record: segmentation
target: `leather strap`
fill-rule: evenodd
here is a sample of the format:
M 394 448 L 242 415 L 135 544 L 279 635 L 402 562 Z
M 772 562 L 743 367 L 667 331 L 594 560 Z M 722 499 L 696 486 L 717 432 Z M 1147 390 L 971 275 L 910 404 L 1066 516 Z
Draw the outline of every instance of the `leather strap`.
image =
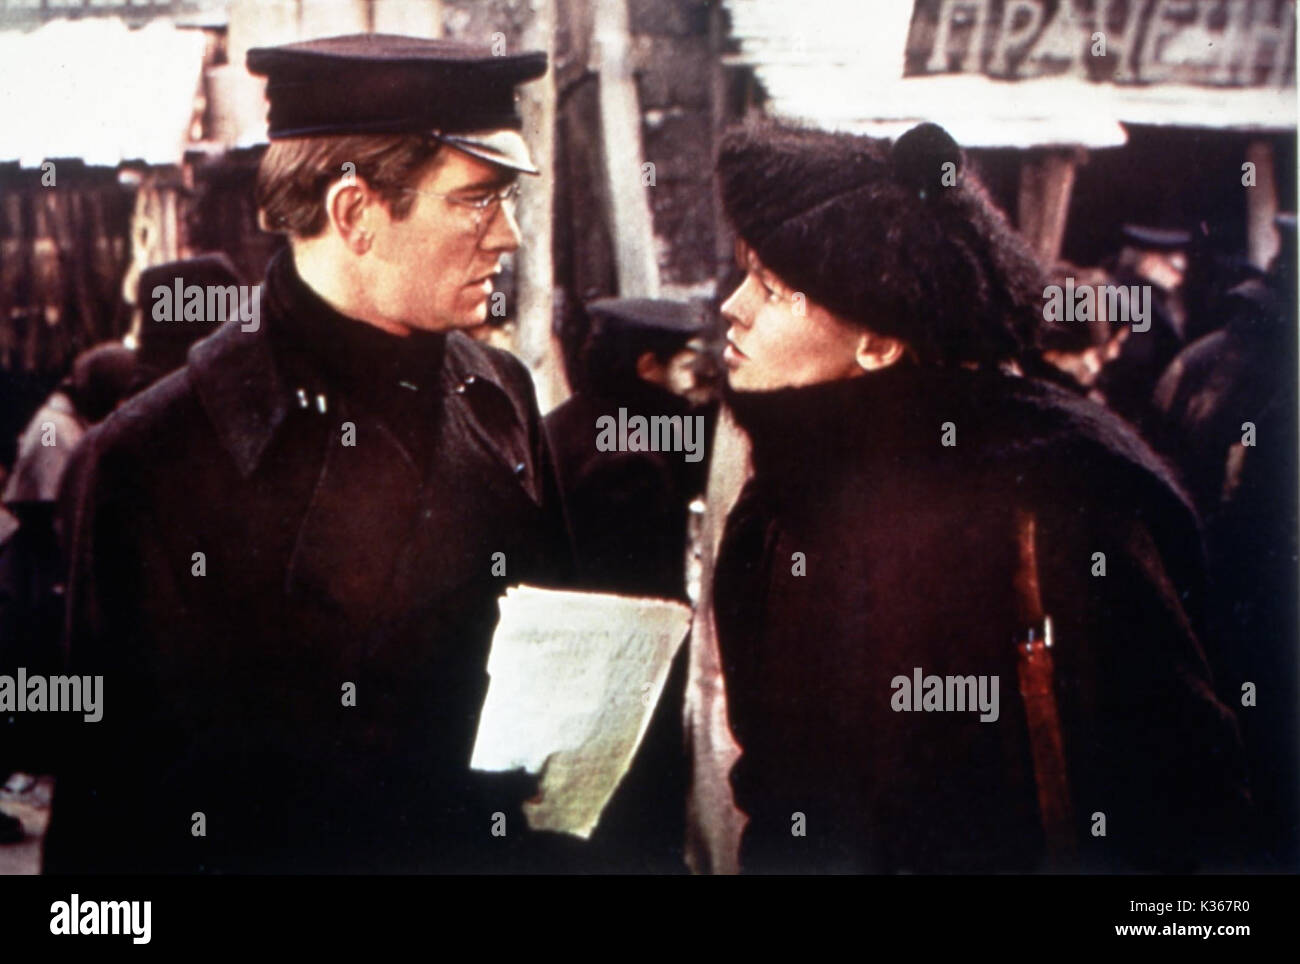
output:
M 1053 640 L 1050 617 L 1043 613 L 1036 550 L 1036 518 L 1032 512 L 1019 507 L 1015 512 L 1018 559 L 1014 578 L 1019 624 L 1022 628 L 1016 646 L 1020 692 L 1024 705 L 1040 811 L 1049 863 L 1063 863 L 1074 853 L 1076 844 L 1075 823 L 1058 708 L 1054 688 Z

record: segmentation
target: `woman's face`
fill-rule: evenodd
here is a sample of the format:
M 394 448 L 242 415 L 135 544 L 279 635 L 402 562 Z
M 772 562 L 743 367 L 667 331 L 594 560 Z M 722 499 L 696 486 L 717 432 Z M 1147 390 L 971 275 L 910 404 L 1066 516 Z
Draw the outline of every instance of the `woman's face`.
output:
M 864 374 L 854 355 L 864 332 L 847 324 L 799 292 L 792 291 L 760 263 L 750 248 L 738 245 L 737 263 L 748 272 L 743 282 L 720 309 L 723 316 L 730 324 L 724 356 L 730 387 L 743 391 L 766 391 L 780 388 L 804 386 Z

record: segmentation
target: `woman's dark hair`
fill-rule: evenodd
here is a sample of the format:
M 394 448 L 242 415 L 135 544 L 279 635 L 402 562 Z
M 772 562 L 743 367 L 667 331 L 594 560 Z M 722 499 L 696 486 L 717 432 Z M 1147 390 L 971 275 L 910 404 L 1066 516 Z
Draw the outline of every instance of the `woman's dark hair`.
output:
M 1042 314 L 1043 271 L 1024 240 L 1013 230 L 972 171 L 966 169 L 960 148 L 940 126 L 924 123 L 894 142 L 764 121 L 733 130 L 722 140 L 717 166 L 724 208 L 739 234 L 766 266 L 788 285 L 849 321 L 902 341 L 918 361 L 926 364 L 995 363 L 1036 358 Z

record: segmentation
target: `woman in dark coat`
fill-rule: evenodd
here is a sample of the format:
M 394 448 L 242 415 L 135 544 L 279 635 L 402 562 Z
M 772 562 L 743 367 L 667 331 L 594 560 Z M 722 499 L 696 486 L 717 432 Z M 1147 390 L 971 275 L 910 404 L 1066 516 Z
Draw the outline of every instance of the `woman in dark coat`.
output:
M 729 404 L 752 443 L 754 473 L 728 519 L 715 577 L 715 607 L 731 725 L 744 753 L 731 774 L 737 805 L 749 815 L 740 860 L 746 872 L 871 872 L 1028 871 L 1046 868 L 1180 870 L 1233 863 L 1248 799 L 1234 718 L 1216 698 L 1196 632 L 1201 573 L 1197 517 L 1164 466 L 1125 424 L 1099 407 L 1033 376 L 1043 288 L 1034 260 L 963 166 L 961 152 L 941 128 L 922 124 L 892 146 L 882 141 L 767 124 L 728 134 L 717 162 L 723 202 L 736 231 L 745 280 L 726 303 Z M 1051 621 L 1055 725 L 1027 724 L 1015 645 L 1027 631 L 1026 574 L 1036 575 L 1041 606 Z M 1058 755 L 1035 753 L 1059 733 Z

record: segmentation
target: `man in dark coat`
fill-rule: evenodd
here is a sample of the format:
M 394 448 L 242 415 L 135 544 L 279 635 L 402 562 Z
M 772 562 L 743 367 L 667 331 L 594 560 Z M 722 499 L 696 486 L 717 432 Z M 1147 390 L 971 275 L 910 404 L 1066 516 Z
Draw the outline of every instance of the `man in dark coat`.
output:
M 259 176 L 258 199 L 264 224 L 289 233 L 292 245 L 272 262 L 262 288 L 240 294 L 238 315 L 190 351 L 188 364 L 127 405 L 89 437 L 66 488 L 72 541 L 68 641 L 74 671 L 104 676 L 103 721 L 74 726 L 54 803 L 46 869 L 209 871 L 487 871 L 535 867 L 536 846 L 518 809 L 530 781 L 469 771 L 498 599 L 508 582 L 553 582 L 572 566 L 557 489 L 529 375 L 518 361 L 456 332 L 482 322 L 500 257 L 520 244 L 511 205 L 518 173 L 533 172 L 513 105 L 514 86 L 545 72 L 543 53 L 495 56 L 485 48 L 398 37 L 355 36 L 250 51 L 249 69 L 268 76 L 271 145 Z
M 1117 334 L 1117 343 L 1095 381 L 1095 389 L 1103 396 L 1108 407 L 1142 430 L 1150 413 L 1150 394 L 1165 365 L 1183 347 L 1186 318 L 1181 297 L 1186 258 L 1184 249 L 1192 237 L 1188 232 L 1131 225 L 1123 225 L 1123 247 L 1107 267 L 1110 276 L 1106 283 L 1134 290 L 1145 287 L 1151 291 L 1149 326 L 1145 331 L 1128 330 Z M 1113 327 L 1122 319 L 1108 319 Z
M 736 802 L 749 816 L 739 856 L 748 872 L 1005 872 L 1057 868 L 1182 870 L 1237 859 L 1247 795 L 1234 719 L 1217 699 L 1196 633 L 1202 578 L 1196 516 L 1162 464 L 1123 422 L 1092 403 L 1025 375 L 1043 312 L 1034 297 L 1044 289 L 1031 256 L 962 165 L 962 153 L 941 128 L 923 124 L 894 143 L 772 125 L 728 134 L 718 162 L 724 205 L 742 240 L 748 276 L 722 308 L 728 329 L 729 405 L 752 441 L 753 472 L 728 519 L 714 576 L 715 615 L 731 725 L 743 752 L 731 775 Z M 1026 640 L 1031 585 L 1050 621 L 1056 675 L 1022 699 L 1017 642 Z M 1065 755 L 1037 753 L 1054 735 L 1062 740 Z
M 592 325 L 583 354 L 583 388 L 545 417 L 568 510 L 583 587 L 605 591 L 686 600 L 685 567 L 689 502 L 702 491 L 707 457 L 707 432 L 696 432 L 693 426 L 711 423 L 703 408 L 693 408 L 685 396 L 688 385 L 670 386 L 671 380 L 689 372 L 694 349 L 687 344 L 703 332 L 703 322 L 691 305 L 656 299 L 599 299 L 586 307 Z M 691 418 L 693 451 L 650 450 L 650 439 L 634 450 L 606 449 L 600 443 L 602 419 L 664 418 L 683 424 Z
M 1294 216 L 1279 217 L 1283 244 L 1266 278 L 1243 281 L 1218 300 L 1224 312 L 1222 329 L 1197 340 L 1176 357 L 1159 382 L 1154 401 L 1159 420 L 1152 440 L 1180 468 L 1205 522 L 1212 594 L 1208 611 L 1214 630 L 1206 647 L 1226 699 L 1240 700 L 1248 683 L 1253 696 L 1240 712 L 1243 737 L 1251 766 L 1259 852 L 1271 867 L 1293 869 L 1300 858 L 1300 794 L 1300 695 L 1297 691 L 1297 561 L 1299 557 L 1297 519 L 1297 349 Z

